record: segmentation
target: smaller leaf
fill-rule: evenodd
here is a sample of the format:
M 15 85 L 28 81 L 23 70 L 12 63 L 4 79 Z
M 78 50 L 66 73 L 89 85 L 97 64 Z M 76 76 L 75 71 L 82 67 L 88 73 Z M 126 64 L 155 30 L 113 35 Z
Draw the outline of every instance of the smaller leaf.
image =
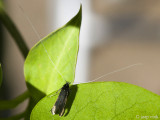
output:
M 2 83 L 2 68 L 0 63 L 0 87 Z
M 67 81 L 71 83 L 73 83 L 75 75 L 75 69 L 77 61 L 77 57 L 79 45 L 79 35 L 81 23 L 82 12 L 82 8 L 80 8 L 80 9 L 76 16 L 71 19 L 67 24 L 54 32 L 51 33 L 35 45 L 30 51 L 25 61 L 24 68 L 24 73 L 27 86 L 31 94 L 31 96 L 38 99 L 39 97 L 40 99 L 43 97 L 62 87 L 65 82 Z
M 64 115 L 60 118 L 58 114 L 52 115 L 51 111 L 50 111 L 54 104 L 58 96 L 58 93 L 56 96 L 55 92 L 47 96 L 40 101 L 35 107 L 32 111 L 31 116 L 31 120 L 64 120 L 94 120 L 92 119 L 101 120 L 137 120 L 136 115 L 143 116 L 155 116 L 160 118 L 160 96 L 153 93 L 143 88 L 133 85 L 125 83 L 119 82 L 95 82 L 91 83 L 81 84 L 71 86 L 70 88 L 71 90 L 67 102 Z

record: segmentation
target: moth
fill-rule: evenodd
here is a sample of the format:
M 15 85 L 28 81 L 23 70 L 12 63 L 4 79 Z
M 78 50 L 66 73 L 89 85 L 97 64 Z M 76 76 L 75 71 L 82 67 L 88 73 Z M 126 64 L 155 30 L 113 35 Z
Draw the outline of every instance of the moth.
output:
M 61 91 L 52 109 L 51 108 L 51 112 L 53 115 L 56 114 L 59 110 L 59 115 L 60 117 L 63 116 L 63 115 L 65 111 L 65 107 L 67 100 L 67 99 L 69 95 L 69 82 L 66 82 L 66 85 L 65 83 L 61 89 L 60 88 Z

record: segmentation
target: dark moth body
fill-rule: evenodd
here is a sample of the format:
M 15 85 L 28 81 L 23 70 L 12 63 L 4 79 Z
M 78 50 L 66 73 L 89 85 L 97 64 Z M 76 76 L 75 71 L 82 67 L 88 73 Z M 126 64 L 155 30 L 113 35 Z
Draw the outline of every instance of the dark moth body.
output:
M 51 110 L 51 111 L 53 115 L 57 113 L 58 110 L 59 112 L 59 116 L 63 116 L 63 115 L 65 111 L 65 107 L 67 100 L 67 99 L 69 95 L 69 84 L 67 81 L 66 85 L 65 83 L 61 89 L 61 91 L 59 95 L 57 100 L 56 101 L 56 102 Z

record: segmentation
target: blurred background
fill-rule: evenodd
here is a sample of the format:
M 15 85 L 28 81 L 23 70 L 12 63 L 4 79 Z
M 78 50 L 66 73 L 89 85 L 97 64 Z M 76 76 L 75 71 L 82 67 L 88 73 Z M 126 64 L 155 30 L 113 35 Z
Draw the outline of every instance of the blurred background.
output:
M 157 94 L 160 94 L 160 21 L 160 1 L 156 0 L 149 1 L 143 0 L 66 0 L 15 0 L 13 1 L 9 0 L 5 0 L 6 11 L 13 20 L 22 34 L 29 48 L 39 41 L 31 26 L 25 17 L 23 11 L 18 7 L 21 6 L 24 10 L 25 14 L 30 18 L 41 38 L 45 37 L 49 33 L 60 27 L 70 20 L 78 11 L 81 3 L 83 8 L 82 19 L 82 23 L 80 35 L 80 43 L 75 82 L 79 83 L 93 80 L 108 73 L 119 70 L 116 72 L 98 79 L 98 81 L 116 81 L 125 82 L 140 86 Z M 3 85 L 1 89 L 1 99 L 12 99 L 24 92 L 26 88 L 23 72 L 24 59 L 14 41 L 5 28 L 1 24 L 0 28 L 2 37 L 0 43 L 0 60 L 2 64 L 4 76 Z M 23 103 L 25 104 L 19 106 L 9 113 L 13 115 L 24 110 L 28 102 Z M 124 70 L 128 66 L 132 66 Z

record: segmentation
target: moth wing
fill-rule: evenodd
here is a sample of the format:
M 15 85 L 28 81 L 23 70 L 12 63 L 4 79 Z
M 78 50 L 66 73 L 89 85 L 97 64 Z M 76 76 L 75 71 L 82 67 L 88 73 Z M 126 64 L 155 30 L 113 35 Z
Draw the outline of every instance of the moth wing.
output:
M 63 103 L 59 105 L 59 112 L 60 110 L 59 116 L 63 116 L 63 115 L 65 111 L 65 106 L 67 101 L 67 97 L 69 96 L 65 96 L 64 101 Z
M 57 98 L 56 102 L 51 110 L 51 112 L 53 115 L 57 113 L 56 112 L 59 110 L 59 106 L 61 102 L 60 101 L 60 97 L 58 95 L 58 100 Z
M 65 112 L 65 108 L 63 108 L 59 115 L 59 116 L 63 116 L 64 112 Z
M 55 104 L 51 110 L 51 113 L 54 115 L 55 114 L 57 110 Z

